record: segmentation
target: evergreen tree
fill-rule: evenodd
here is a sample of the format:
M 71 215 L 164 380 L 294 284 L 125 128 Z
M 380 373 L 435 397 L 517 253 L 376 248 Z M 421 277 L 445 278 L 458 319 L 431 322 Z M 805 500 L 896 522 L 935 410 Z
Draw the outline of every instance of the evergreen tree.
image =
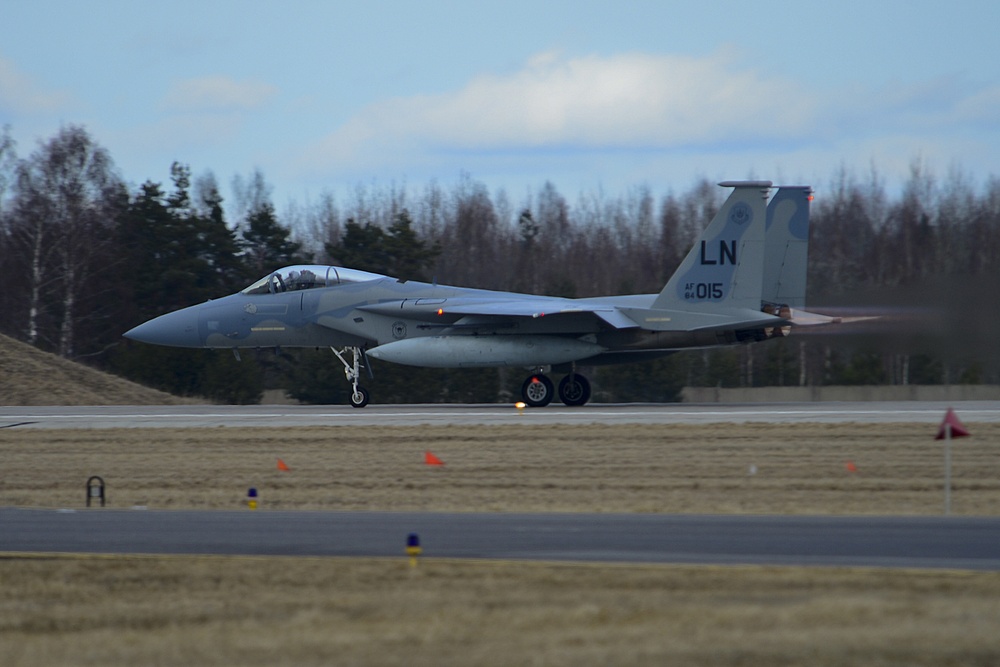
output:
M 386 273 L 389 265 L 389 260 L 384 245 L 384 239 L 385 235 L 381 228 L 371 223 L 366 223 L 362 226 L 353 219 L 348 219 L 345 225 L 343 235 L 338 246 L 329 242 L 325 245 L 326 253 L 333 258 L 336 264 L 349 268 L 379 273 Z
M 290 230 L 282 226 L 277 219 L 273 205 L 268 201 L 264 201 L 250 211 L 242 234 L 244 248 L 248 265 L 252 268 L 255 276 L 259 277 L 286 265 L 304 263 L 308 261 L 299 255 L 301 244 L 292 241 Z
M 118 225 L 119 245 L 123 253 L 123 277 L 119 291 L 123 302 L 131 305 L 123 321 L 124 330 L 158 315 L 230 293 L 246 279 L 234 232 L 226 225 L 217 189 L 205 192 L 206 215 L 202 215 L 192 203 L 189 191 L 190 173 L 186 166 L 174 163 L 171 170 L 175 190 L 166 195 L 159 184 L 148 181 L 142 185 Z M 241 403 L 258 401 L 261 394 L 261 372 L 253 359 L 239 365 L 229 352 L 181 350 L 129 343 L 119 347 L 112 356 L 111 367 L 124 376 L 176 394 L 205 396 L 219 401 Z
M 628 364 L 598 367 L 593 377 L 593 388 L 595 399 L 610 402 L 625 402 L 642 401 L 673 402 L 679 400 L 681 388 L 685 385 L 685 362 L 682 354 L 659 359 Z
M 413 228 L 413 224 L 408 211 L 404 208 L 395 218 L 387 233 L 382 236 L 381 240 L 387 265 L 386 273 L 404 280 L 428 281 L 427 270 L 440 253 L 440 247 L 436 244 L 430 247 L 418 237 Z
M 439 245 L 430 246 L 418 237 L 413 227 L 413 222 L 407 210 L 403 209 L 394 219 L 387 232 L 372 223 L 359 224 L 353 219 L 348 219 L 339 245 L 326 244 L 326 253 L 335 258 L 338 264 L 351 268 L 389 275 L 406 280 L 426 280 L 428 267 L 434 262 L 440 252 Z

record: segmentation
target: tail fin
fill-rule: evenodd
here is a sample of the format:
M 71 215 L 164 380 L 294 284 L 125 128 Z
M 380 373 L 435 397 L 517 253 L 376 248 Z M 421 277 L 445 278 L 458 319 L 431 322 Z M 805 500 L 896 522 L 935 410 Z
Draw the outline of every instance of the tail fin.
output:
M 718 213 L 703 232 L 694 246 L 652 304 L 652 309 L 671 310 L 697 310 L 705 313 L 730 311 L 734 308 L 744 308 L 760 312 L 765 254 L 766 199 L 771 185 L 771 181 L 725 181 L 718 185 L 735 188 Z
M 812 198 L 812 189 L 808 186 L 778 186 L 778 190 L 767 206 L 766 219 L 764 272 L 762 300 L 775 305 L 786 305 L 796 309 L 805 306 L 810 202 Z

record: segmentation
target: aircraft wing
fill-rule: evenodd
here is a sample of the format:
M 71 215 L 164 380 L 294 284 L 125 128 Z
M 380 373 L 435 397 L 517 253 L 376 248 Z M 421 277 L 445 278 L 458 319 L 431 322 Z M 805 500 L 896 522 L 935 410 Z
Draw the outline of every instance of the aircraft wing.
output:
M 395 300 L 359 306 L 359 310 L 392 316 L 398 316 L 446 325 L 458 323 L 465 318 L 475 318 L 476 322 L 485 323 L 492 319 L 557 317 L 572 314 L 590 313 L 615 329 L 634 328 L 640 326 L 614 305 L 525 295 L 509 298 L 456 297 L 446 298 L 424 298 Z
M 419 320 L 444 327 L 475 328 L 519 318 L 536 318 L 589 314 L 616 329 L 642 328 L 657 331 L 700 331 L 732 328 L 736 326 L 776 326 L 786 323 L 785 319 L 759 311 L 735 308 L 725 313 L 706 313 L 693 310 L 662 310 L 621 306 L 607 303 L 526 295 L 517 295 L 510 298 L 460 297 L 442 298 L 424 298 L 393 300 L 359 306 L 358 310 Z

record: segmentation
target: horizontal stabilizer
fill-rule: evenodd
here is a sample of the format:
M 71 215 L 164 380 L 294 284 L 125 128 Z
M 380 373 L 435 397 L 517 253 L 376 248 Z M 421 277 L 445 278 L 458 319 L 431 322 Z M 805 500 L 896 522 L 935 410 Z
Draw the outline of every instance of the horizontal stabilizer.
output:
M 831 324 L 838 324 L 843 322 L 845 318 L 828 316 L 799 309 L 791 309 L 791 317 L 788 322 L 796 327 L 813 326 L 817 326 Z M 855 320 L 878 319 L 873 317 L 869 318 L 854 318 Z
M 757 310 L 738 308 L 731 309 L 725 312 L 700 312 L 696 311 L 635 309 L 623 308 L 624 312 L 646 330 L 667 332 L 671 331 L 686 332 L 780 326 L 788 322 L 783 318 Z

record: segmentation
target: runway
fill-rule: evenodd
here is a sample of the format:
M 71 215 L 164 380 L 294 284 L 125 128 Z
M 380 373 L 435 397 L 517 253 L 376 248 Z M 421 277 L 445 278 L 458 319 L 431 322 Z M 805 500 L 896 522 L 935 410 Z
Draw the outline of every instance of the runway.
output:
M 40 510 L 4 509 L 0 511 L 0 553 L 59 552 L 102 554 L 166 554 L 403 557 L 408 534 L 415 533 L 420 537 L 425 557 L 593 562 L 852 566 L 1000 570 L 1000 518 L 918 517 L 842 517 L 601 514 L 445 514 L 433 513 L 225 511 L 221 512 L 114 510 Z
M 594 404 L 574 408 L 552 405 L 545 408 L 517 410 L 513 405 L 497 404 L 460 405 L 450 404 L 373 405 L 360 410 L 345 406 L 225 406 L 203 405 L 167 406 L 33 407 L 0 407 L 0 428 L 105 428 L 260 427 L 324 426 L 505 425 L 587 424 L 681 424 L 766 422 L 791 424 L 809 422 L 834 423 L 852 422 L 871 423 L 902 422 L 939 423 L 949 406 L 954 408 L 963 422 L 1000 422 L 1000 401 L 928 402 L 861 402 L 738 404 Z

